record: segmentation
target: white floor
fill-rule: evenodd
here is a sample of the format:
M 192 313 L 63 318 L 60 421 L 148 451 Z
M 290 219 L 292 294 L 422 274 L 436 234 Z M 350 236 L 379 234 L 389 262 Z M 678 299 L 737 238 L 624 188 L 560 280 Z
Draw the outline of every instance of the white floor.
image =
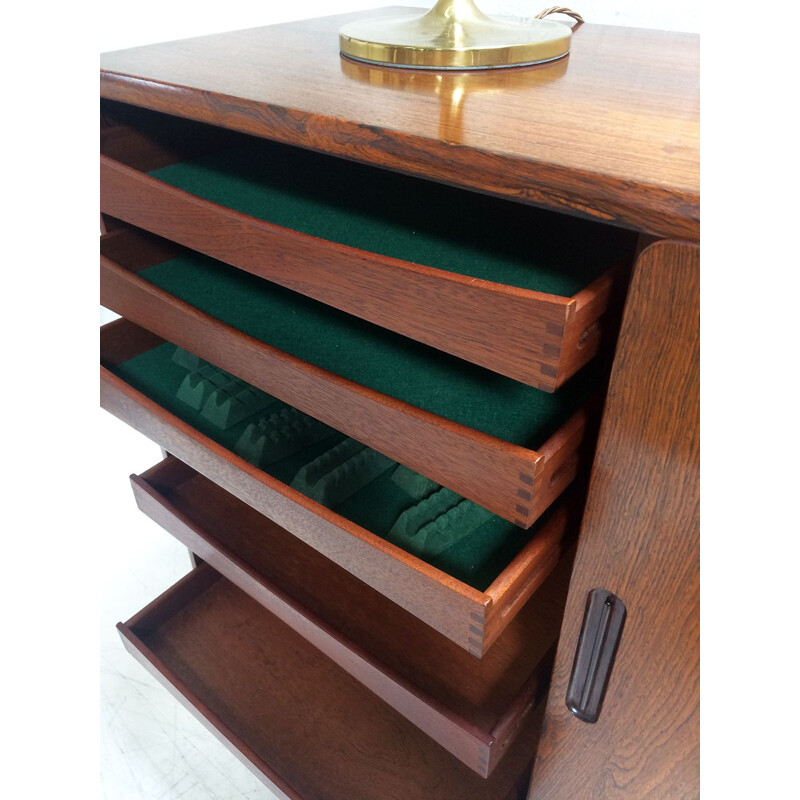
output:
M 100 653 L 101 731 L 100 758 L 102 797 L 111 800 L 274 800 L 275 796 L 232 755 L 125 651 L 114 625 L 128 619 L 191 569 L 187 550 L 136 508 L 128 480 L 129 473 L 143 471 L 161 459 L 160 448 L 105 412 L 98 411 L 104 464 L 96 495 L 110 522 L 102 549 L 102 575 L 100 614 Z

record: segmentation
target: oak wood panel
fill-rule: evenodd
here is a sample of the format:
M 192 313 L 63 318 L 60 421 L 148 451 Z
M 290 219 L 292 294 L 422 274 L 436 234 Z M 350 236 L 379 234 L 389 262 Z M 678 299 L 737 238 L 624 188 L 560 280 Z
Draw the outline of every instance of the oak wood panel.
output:
M 506 800 L 525 773 L 535 745 L 541 714 L 530 715 L 518 740 L 489 779 L 480 778 L 430 740 L 267 611 L 223 578 L 209 581 L 210 568 L 204 564 L 128 624 L 118 626 L 127 649 L 188 708 L 269 783 L 276 782 L 286 795 L 311 800 L 454 800 Z
M 355 64 L 339 57 L 337 32 L 342 23 L 367 15 L 395 14 L 398 9 L 384 9 L 215 35 L 104 54 L 101 63 L 101 95 L 109 98 L 265 137 L 658 235 L 696 239 L 699 235 L 699 36 L 585 24 L 574 33 L 570 57 L 551 65 L 440 78 Z
M 590 417 L 585 407 L 578 410 L 544 443 L 539 452 L 498 439 L 365 387 L 276 349 L 204 313 L 106 258 L 101 257 L 101 304 L 138 325 L 191 352 L 340 431 L 423 474 L 523 528 L 529 528 L 574 478 L 580 460 L 577 456 Z
M 548 565 L 556 563 L 575 513 L 575 506 L 555 508 L 544 525 L 485 593 L 479 592 L 409 554 L 283 484 L 216 443 L 165 410 L 101 366 L 101 406 L 157 443 L 163 448 L 287 530 L 474 655 L 481 657 L 521 606 L 517 594 L 511 594 L 513 609 L 504 601 L 507 587 L 522 586 L 521 592 L 530 597 L 548 575 Z M 101 361 L 114 364 L 119 358 L 114 348 L 125 347 L 125 331 L 136 341 L 141 329 L 123 318 L 103 327 L 101 334 Z
M 537 756 L 528 800 L 620 800 L 699 797 L 699 248 L 686 243 L 662 242 L 648 248 L 638 258 L 628 299 L 604 415 L 546 715 L 545 729 Z M 596 724 L 582 723 L 566 709 L 565 696 L 588 591 L 599 586 L 617 594 L 627 606 L 627 619 L 601 714 Z
M 173 457 L 131 480 L 139 508 L 229 580 L 233 582 L 479 774 L 488 775 L 548 685 L 551 660 L 545 657 L 556 639 L 570 573 L 569 559 L 552 573 L 481 661 L 475 658 L 198 473 L 174 468 Z
M 127 166 L 123 153 L 119 157 L 125 164 L 101 155 L 101 207 L 104 212 L 241 269 L 499 373 L 547 391 L 554 391 L 597 353 L 602 325 L 595 324 L 607 309 L 614 284 L 622 271 L 618 264 L 609 263 L 609 272 L 585 288 L 578 298 L 563 297 L 500 284 L 376 254 L 321 239 L 245 215 L 169 185 Z

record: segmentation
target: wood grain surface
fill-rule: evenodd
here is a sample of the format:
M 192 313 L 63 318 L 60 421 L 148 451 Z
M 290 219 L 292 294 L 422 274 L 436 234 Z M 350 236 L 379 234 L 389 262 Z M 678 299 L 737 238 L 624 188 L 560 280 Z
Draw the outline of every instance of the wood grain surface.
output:
M 110 158 L 122 161 L 136 170 L 145 172 L 203 155 L 232 144 L 245 137 L 219 127 L 191 121 L 168 115 L 156 115 L 133 106 L 101 99 L 100 152 Z
M 661 242 L 643 251 L 635 268 L 608 395 L 547 708 L 544 733 L 537 753 L 529 800 L 652 800 L 699 797 L 699 248 L 686 243 Z M 581 722 L 566 709 L 565 697 L 588 591 L 601 587 L 618 595 L 627 607 L 627 618 L 601 714 L 595 725 Z
M 514 617 L 524 601 L 534 593 L 558 561 L 580 503 L 555 508 L 545 524 L 485 593 L 475 590 L 315 502 L 211 440 L 140 393 L 104 367 L 101 367 L 101 406 L 187 464 L 287 530 L 474 655 L 480 657 Z M 145 350 L 162 342 L 123 318 L 101 328 L 101 361 L 108 366 L 119 362 L 119 351 Z
M 699 36 L 585 24 L 574 33 L 570 57 L 551 65 L 444 77 L 356 64 L 339 57 L 337 32 L 343 23 L 369 14 L 392 15 L 398 9 L 384 9 L 202 37 L 105 54 L 101 61 L 101 95 L 109 98 L 401 171 L 663 236 L 699 238 Z
M 151 513 L 248 589 L 244 593 L 204 564 L 120 629 L 127 649 L 282 797 L 306 800 L 507 800 L 527 795 L 528 800 L 695 800 L 699 795 L 699 248 L 699 37 L 692 35 L 582 24 L 575 32 L 570 57 L 539 67 L 448 75 L 370 67 L 340 58 L 336 31 L 359 13 L 152 45 L 102 56 L 102 150 L 111 160 L 104 167 L 104 197 L 123 216 L 255 273 L 264 258 L 320 257 L 301 248 L 307 244 L 169 189 L 154 194 L 140 172 L 182 158 L 196 146 L 179 133 L 188 120 L 211 125 L 213 135 L 249 134 L 670 239 L 641 251 L 630 287 L 541 737 L 535 703 L 542 677 L 529 663 L 539 622 L 532 613 L 564 567 L 569 515 L 561 509 L 484 593 L 466 586 L 292 490 L 200 434 L 103 368 L 101 374 L 102 405 L 296 539 L 294 566 L 281 565 L 266 543 L 210 537 L 194 517 L 201 498 L 138 496 Z M 126 232 L 104 207 L 111 251 L 103 265 L 105 295 L 144 327 L 120 319 L 101 334 L 106 368 L 169 339 L 256 384 L 265 372 L 280 375 L 276 395 L 526 527 L 573 479 L 579 448 L 591 442 L 584 417 L 574 418 L 534 454 L 449 425 L 252 343 L 138 282 L 135 272 L 114 262 L 126 254 Z M 580 721 L 566 709 L 565 696 L 588 591 L 608 588 L 626 602 L 628 617 L 600 719 L 594 726 Z M 602 345 L 596 305 L 607 302 L 606 285 L 572 297 L 558 357 Z M 514 377 L 545 364 L 557 386 L 562 367 L 501 350 L 470 294 L 485 335 L 461 349 Z M 166 144 L 136 130 L 137 107 L 165 113 L 176 121 Z M 425 271 L 370 258 L 357 266 L 387 278 L 399 269 L 418 291 L 428 291 Z M 403 331 L 417 337 L 450 336 L 446 324 L 409 311 Z M 517 293 L 479 287 L 509 309 L 515 331 L 524 320 Z M 393 319 L 375 284 L 366 310 L 382 325 Z M 162 479 L 176 486 L 191 483 L 191 474 L 171 458 Z M 324 301 L 348 311 L 344 287 L 331 282 Z M 160 243 L 134 247 L 137 265 L 158 257 Z M 349 268 L 336 251 L 325 271 Z M 292 569 L 320 577 L 311 588 Z M 447 291 L 468 294 L 459 281 L 449 280 Z M 263 606 L 304 631 L 305 639 Z
M 100 303 L 127 319 L 202 358 L 473 501 L 523 528 L 529 528 L 575 478 L 581 458 L 581 446 L 591 416 L 586 407 L 577 410 L 537 451 L 503 441 L 341 377 L 259 341 L 180 300 L 108 258 L 101 256 Z
M 541 714 L 530 714 L 520 736 L 488 780 L 478 776 L 429 739 L 261 606 L 208 567 L 203 565 L 119 629 L 128 650 L 267 782 L 277 785 L 288 797 L 316 800 L 507 800 L 525 773 L 534 750 Z
M 622 277 L 621 263 L 608 263 L 608 272 L 581 291 L 580 300 L 503 285 L 376 254 L 286 229 L 189 194 L 107 157 L 101 156 L 101 209 L 108 214 L 349 313 L 545 391 L 554 391 L 597 353 L 602 326 L 596 323 L 606 310 L 616 281 Z
M 486 777 L 547 687 L 552 663 L 546 656 L 557 638 L 570 574 L 570 559 L 565 559 L 518 614 L 488 653 L 480 661 L 241 501 L 172 457 L 142 475 L 131 478 L 138 507 L 216 570 L 248 594 L 476 772 Z

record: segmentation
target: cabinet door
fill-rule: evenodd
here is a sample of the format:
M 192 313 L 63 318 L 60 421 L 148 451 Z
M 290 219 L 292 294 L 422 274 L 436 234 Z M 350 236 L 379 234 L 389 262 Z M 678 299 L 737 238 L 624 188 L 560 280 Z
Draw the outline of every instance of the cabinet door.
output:
M 684 243 L 662 241 L 645 250 L 637 261 L 627 302 L 607 400 L 546 713 L 545 725 L 534 768 L 528 800 L 555 800 L 691 798 L 699 796 L 699 247 Z M 627 606 L 627 617 L 599 719 L 594 725 L 581 721 L 567 710 L 565 699 L 588 593 L 598 587 L 614 592 Z

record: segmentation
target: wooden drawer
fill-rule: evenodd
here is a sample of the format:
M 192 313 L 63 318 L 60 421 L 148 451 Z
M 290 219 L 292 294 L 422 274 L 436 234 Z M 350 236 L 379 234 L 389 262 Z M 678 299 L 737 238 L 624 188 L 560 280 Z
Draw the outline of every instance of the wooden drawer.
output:
M 197 428 L 202 419 L 191 425 L 165 407 L 170 397 L 150 398 L 119 376 L 120 365 L 140 354 L 151 356 L 164 340 L 124 319 L 105 325 L 101 333 L 101 405 L 186 463 L 462 647 L 479 656 L 485 652 L 557 564 L 565 546 L 565 535 L 573 530 L 582 507 L 582 494 L 572 492 L 527 533 L 495 516 L 486 521 L 490 539 L 470 543 L 486 563 L 486 570 L 478 575 L 451 561 L 428 563 L 316 501 L 271 474 L 256 467 Z M 370 512 L 371 487 L 360 506 Z M 387 505 L 383 500 L 374 504 L 379 510 Z
M 570 573 L 570 560 L 565 558 L 508 626 L 486 655 L 478 660 L 259 513 L 172 456 L 145 473 L 131 478 L 138 507 L 204 560 L 467 765 L 484 777 L 491 773 L 548 685 L 552 652 L 558 634 Z
M 364 319 L 546 391 L 553 391 L 596 355 L 604 325 L 604 316 L 632 258 L 635 236 L 624 231 L 370 167 L 132 107 L 105 102 L 106 118 L 119 121 L 101 130 L 101 211 Z
M 524 797 L 541 714 L 530 714 L 514 745 L 488 780 L 478 776 L 414 727 L 262 606 L 206 565 L 202 565 L 129 621 L 118 626 L 127 650 L 260 777 L 282 796 L 304 800 L 505 800 Z
M 591 415 L 585 401 L 597 393 L 597 368 L 583 372 L 554 396 L 478 368 L 327 307 L 174 245 L 133 229 L 104 235 L 101 262 L 101 302 L 109 309 L 292 406 L 458 493 L 521 527 L 528 528 L 577 475 Z M 170 292 L 183 292 L 189 303 Z

